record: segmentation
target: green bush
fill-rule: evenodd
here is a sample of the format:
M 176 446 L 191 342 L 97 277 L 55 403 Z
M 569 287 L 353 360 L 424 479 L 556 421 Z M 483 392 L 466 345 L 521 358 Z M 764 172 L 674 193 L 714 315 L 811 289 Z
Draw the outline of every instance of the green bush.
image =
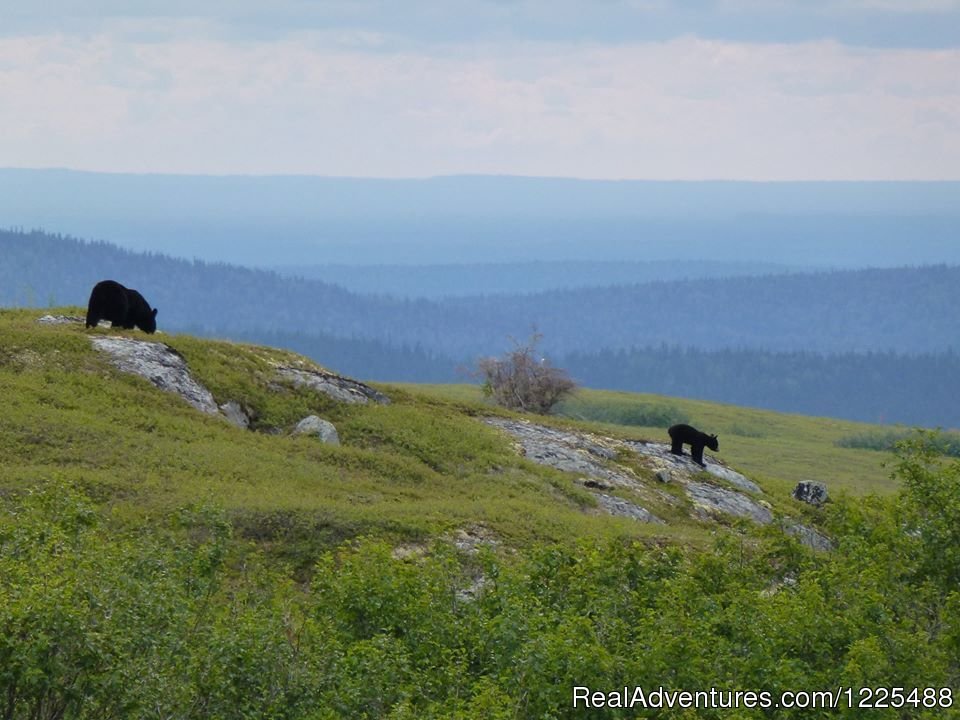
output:
M 114 527 L 77 489 L 61 481 L 4 502 L 0 517 L 0 717 L 7 718 L 456 718 L 623 718 L 643 715 L 636 710 L 573 708 L 574 685 L 615 692 L 624 686 L 678 690 L 816 690 L 846 686 L 955 687 L 960 676 L 960 462 L 947 463 L 923 437 L 900 447 L 895 471 L 904 488 L 896 500 L 837 501 L 823 512 L 837 549 L 816 554 L 773 527 L 719 534 L 713 547 L 701 549 L 614 540 L 462 555 L 445 543 L 401 554 L 379 539 L 358 540 L 323 555 L 304 585 L 234 536 L 222 513 L 208 507 L 191 507 L 137 531 Z M 810 710 L 699 710 L 697 718 L 809 718 Z M 872 710 L 877 718 L 959 717 L 955 709 Z M 855 718 L 861 711 L 845 708 L 830 712 L 830 717 Z M 680 710 L 663 710 L 658 718 L 694 717 Z

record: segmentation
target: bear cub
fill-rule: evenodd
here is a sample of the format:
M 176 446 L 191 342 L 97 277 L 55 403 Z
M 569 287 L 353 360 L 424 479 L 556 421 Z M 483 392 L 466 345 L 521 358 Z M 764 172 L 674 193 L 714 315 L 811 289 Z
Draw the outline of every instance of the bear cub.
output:
M 718 440 L 716 435 L 708 435 L 687 424 L 676 424 L 667 429 L 672 442 L 671 453 L 683 456 L 682 444 L 687 444 L 691 445 L 691 454 L 694 462 L 704 467 L 703 454 L 704 446 L 716 452 L 719 448 Z
M 91 292 L 86 319 L 86 328 L 95 327 L 101 319 L 109 320 L 113 326 L 128 329 L 136 327 L 149 334 L 155 332 L 157 309 L 151 309 L 144 297 L 136 290 L 127 288 L 114 280 L 104 280 L 96 284 Z

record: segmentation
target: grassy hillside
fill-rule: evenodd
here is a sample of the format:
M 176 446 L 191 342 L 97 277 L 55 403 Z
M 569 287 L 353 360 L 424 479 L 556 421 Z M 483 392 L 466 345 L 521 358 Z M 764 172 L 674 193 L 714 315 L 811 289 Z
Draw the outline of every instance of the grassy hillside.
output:
M 593 501 L 561 473 L 522 460 L 505 438 L 475 417 L 498 412 L 484 403 L 476 388 L 465 386 L 380 386 L 394 401 L 388 406 L 342 404 L 307 390 L 278 386 L 270 374 L 277 363 L 309 366 L 313 363 L 286 351 L 177 335 L 156 336 L 180 352 L 199 381 L 210 389 L 218 403 L 236 401 L 252 409 L 255 433 L 200 414 L 172 394 L 160 392 L 146 380 L 117 371 L 91 344 L 80 325 L 39 325 L 36 311 L 0 312 L 0 388 L 8 402 L 0 421 L 0 475 L 6 488 L 18 488 L 54 476 L 89 488 L 121 517 L 141 517 L 199 500 L 214 499 L 227 508 L 250 537 L 272 540 L 281 535 L 331 542 L 360 534 L 382 534 L 392 538 L 433 536 L 476 522 L 517 543 L 582 536 L 637 535 L 674 532 L 589 513 Z M 785 498 L 797 480 L 823 480 L 832 488 L 858 494 L 893 490 L 879 452 L 837 447 L 834 442 L 867 427 L 856 423 L 792 416 L 702 402 L 583 390 L 562 409 L 567 418 L 605 417 L 603 412 L 664 405 L 721 437 L 721 459 L 758 480 L 774 497 Z M 344 445 L 335 449 L 288 433 L 299 419 L 314 412 L 337 425 Z M 635 427 L 560 418 L 555 421 L 617 437 L 666 441 L 664 427 Z
M 347 405 L 307 390 L 276 383 L 276 364 L 311 367 L 314 363 L 287 351 L 176 335 L 154 336 L 182 354 L 195 377 L 211 391 L 218 403 L 237 401 L 252 411 L 254 432 L 238 429 L 218 417 L 203 416 L 175 395 L 160 391 L 143 378 L 120 372 L 88 342 L 91 334 L 146 338 L 139 331 L 84 330 L 81 325 L 41 325 L 36 311 L 4 311 L 0 313 L 0 391 L 7 400 L 0 422 L 0 484 L 11 492 L 51 480 L 74 484 L 98 500 L 116 522 L 135 525 L 194 502 L 212 502 L 225 509 L 241 535 L 307 564 L 324 548 L 360 535 L 384 537 L 393 542 L 416 541 L 478 526 L 510 545 L 581 538 L 664 536 L 691 539 L 705 534 L 697 524 L 680 516 L 670 527 L 651 526 L 598 513 L 595 500 L 566 474 L 523 460 L 508 439 L 476 418 L 499 412 L 476 399 L 448 399 L 416 387 L 380 386 L 393 401 L 390 405 Z M 336 424 L 343 444 L 334 448 L 289 432 L 307 414 L 318 414 Z M 632 434 L 587 423 L 582 425 L 625 437 Z

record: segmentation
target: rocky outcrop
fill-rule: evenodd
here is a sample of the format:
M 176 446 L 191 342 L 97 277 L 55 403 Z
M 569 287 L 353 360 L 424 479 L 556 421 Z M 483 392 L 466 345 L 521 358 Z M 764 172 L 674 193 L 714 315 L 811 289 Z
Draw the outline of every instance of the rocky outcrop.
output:
M 219 405 L 219 409 L 227 421 L 239 428 L 244 429 L 249 429 L 251 421 L 250 415 L 247 412 L 238 402 L 231 401 Z
M 609 514 L 630 517 L 643 522 L 659 523 L 663 521 L 641 505 L 607 491 L 613 490 L 674 504 L 678 502 L 674 496 L 647 483 L 622 461 L 632 455 L 658 482 L 680 485 L 691 503 L 694 517 L 701 520 L 715 520 L 722 516 L 744 518 L 759 524 L 770 524 L 775 518 L 769 505 L 760 498 L 763 494 L 759 486 L 741 474 L 709 458 L 705 458 L 706 468 L 698 466 L 689 455 L 678 456 L 671 453 L 668 445 L 661 443 L 615 440 L 580 431 L 553 428 L 525 420 L 489 417 L 484 422 L 505 431 L 515 440 L 519 452 L 534 462 L 579 475 L 579 484 L 593 492 L 599 506 Z M 809 528 L 795 526 L 804 543 L 822 545 L 821 536 L 817 538 Z
M 328 421 L 321 418 L 315 415 L 311 415 L 302 419 L 296 426 L 293 431 L 293 435 L 310 435 L 315 436 L 320 439 L 323 443 L 333 445 L 340 445 L 339 435 L 334 425 Z
M 213 415 L 219 414 L 219 409 L 211 393 L 193 378 L 182 355 L 164 343 L 143 341 L 120 337 L 96 335 L 89 338 L 96 349 L 109 355 L 113 363 L 118 369 L 144 377 L 160 389 L 177 394 L 194 407 L 202 412 Z
M 770 509 L 740 492 L 697 481 L 688 481 L 685 487 L 685 491 L 692 501 L 700 518 L 708 519 L 717 512 L 738 517 L 749 519 L 760 524 L 769 524 L 773 519 L 773 515 Z
M 353 404 L 366 404 L 370 402 L 381 404 L 389 404 L 390 400 L 386 395 L 360 382 L 323 371 L 282 366 L 277 368 L 277 374 L 280 379 L 287 381 L 298 387 L 306 387 L 326 395 L 338 401 Z
M 37 322 L 41 324 L 51 324 L 55 325 L 64 324 L 82 324 L 85 322 L 85 318 L 76 316 L 56 315 L 46 314 L 37 319 Z
M 634 491 L 641 494 L 650 493 L 629 469 L 614 462 L 617 457 L 618 441 L 602 439 L 580 431 L 561 430 L 526 421 L 494 417 L 488 417 L 483 421 L 504 431 L 517 440 L 521 454 L 534 462 L 581 476 L 583 486 L 589 489 L 611 489 L 615 488 Z M 630 517 L 645 522 L 662 523 L 660 519 L 640 505 L 605 493 L 594 493 L 599 505 L 611 514 Z M 664 495 L 664 499 L 671 500 L 669 496 Z
M 677 470 L 687 474 L 695 473 L 704 471 L 727 482 L 741 490 L 751 493 L 761 494 L 762 490 L 755 483 L 739 473 L 718 463 L 707 455 L 704 456 L 705 467 L 698 466 L 689 455 L 676 455 L 670 452 L 670 446 L 662 443 L 635 441 L 625 441 L 624 445 L 645 456 L 655 458 L 659 461 L 658 466 L 667 469 Z
M 816 550 L 825 551 L 834 549 L 834 542 L 827 536 L 815 529 L 805 525 L 788 521 L 784 523 L 783 528 L 784 532 L 794 536 L 803 544 Z
M 602 493 L 596 493 L 595 496 L 599 505 L 611 515 L 627 517 L 646 523 L 665 524 L 665 522 L 644 508 L 636 504 L 622 498 Z
M 798 482 L 791 495 L 797 500 L 803 502 L 816 506 L 820 506 L 827 501 L 828 497 L 827 489 L 825 484 L 819 482 L 809 481 Z
M 610 486 L 632 487 L 637 484 L 636 479 L 607 466 L 604 461 L 614 460 L 617 452 L 582 432 L 564 431 L 525 421 L 491 417 L 483 420 L 488 424 L 502 429 L 519 441 L 524 456 L 538 463 L 598 480 L 605 480 Z

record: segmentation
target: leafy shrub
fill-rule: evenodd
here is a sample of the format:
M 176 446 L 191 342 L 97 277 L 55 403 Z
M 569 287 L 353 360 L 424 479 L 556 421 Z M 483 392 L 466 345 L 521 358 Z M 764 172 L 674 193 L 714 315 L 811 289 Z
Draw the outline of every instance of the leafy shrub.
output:
M 625 685 L 695 691 L 713 687 L 770 691 L 848 687 L 955 687 L 960 673 L 960 550 L 960 464 L 937 455 L 923 436 L 899 447 L 895 472 L 905 487 L 898 498 L 834 502 L 825 512 L 836 550 L 816 555 L 772 526 L 736 537 L 722 532 L 710 548 L 686 548 L 613 540 L 460 556 L 443 542 L 417 555 L 400 557 L 382 540 L 361 540 L 321 556 L 310 583 L 301 586 L 234 537 L 221 512 L 201 506 L 176 513 L 172 523 L 145 526 L 132 533 L 110 528 L 87 498 L 62 482 L 21 498 L 0 500 L 0 718 L 25 719 L 132 717 L 479 719 L 622 717 L 637 715 L 638 710 L 574 708 L 571 699 L 574 685 L 614 691 Z M 957 717 L 956 709 L 875 710 L 878 718 Z M 737 717 L 809 718 L 810 709 L 741 712 Z M 697 718 L 728 718 L 731 710 L 700 708 Z M 830 717 L 859 718 L 861 710 L 839 707 Z M 663 709 L 658 718 L 693 717 L 684 711 Z

